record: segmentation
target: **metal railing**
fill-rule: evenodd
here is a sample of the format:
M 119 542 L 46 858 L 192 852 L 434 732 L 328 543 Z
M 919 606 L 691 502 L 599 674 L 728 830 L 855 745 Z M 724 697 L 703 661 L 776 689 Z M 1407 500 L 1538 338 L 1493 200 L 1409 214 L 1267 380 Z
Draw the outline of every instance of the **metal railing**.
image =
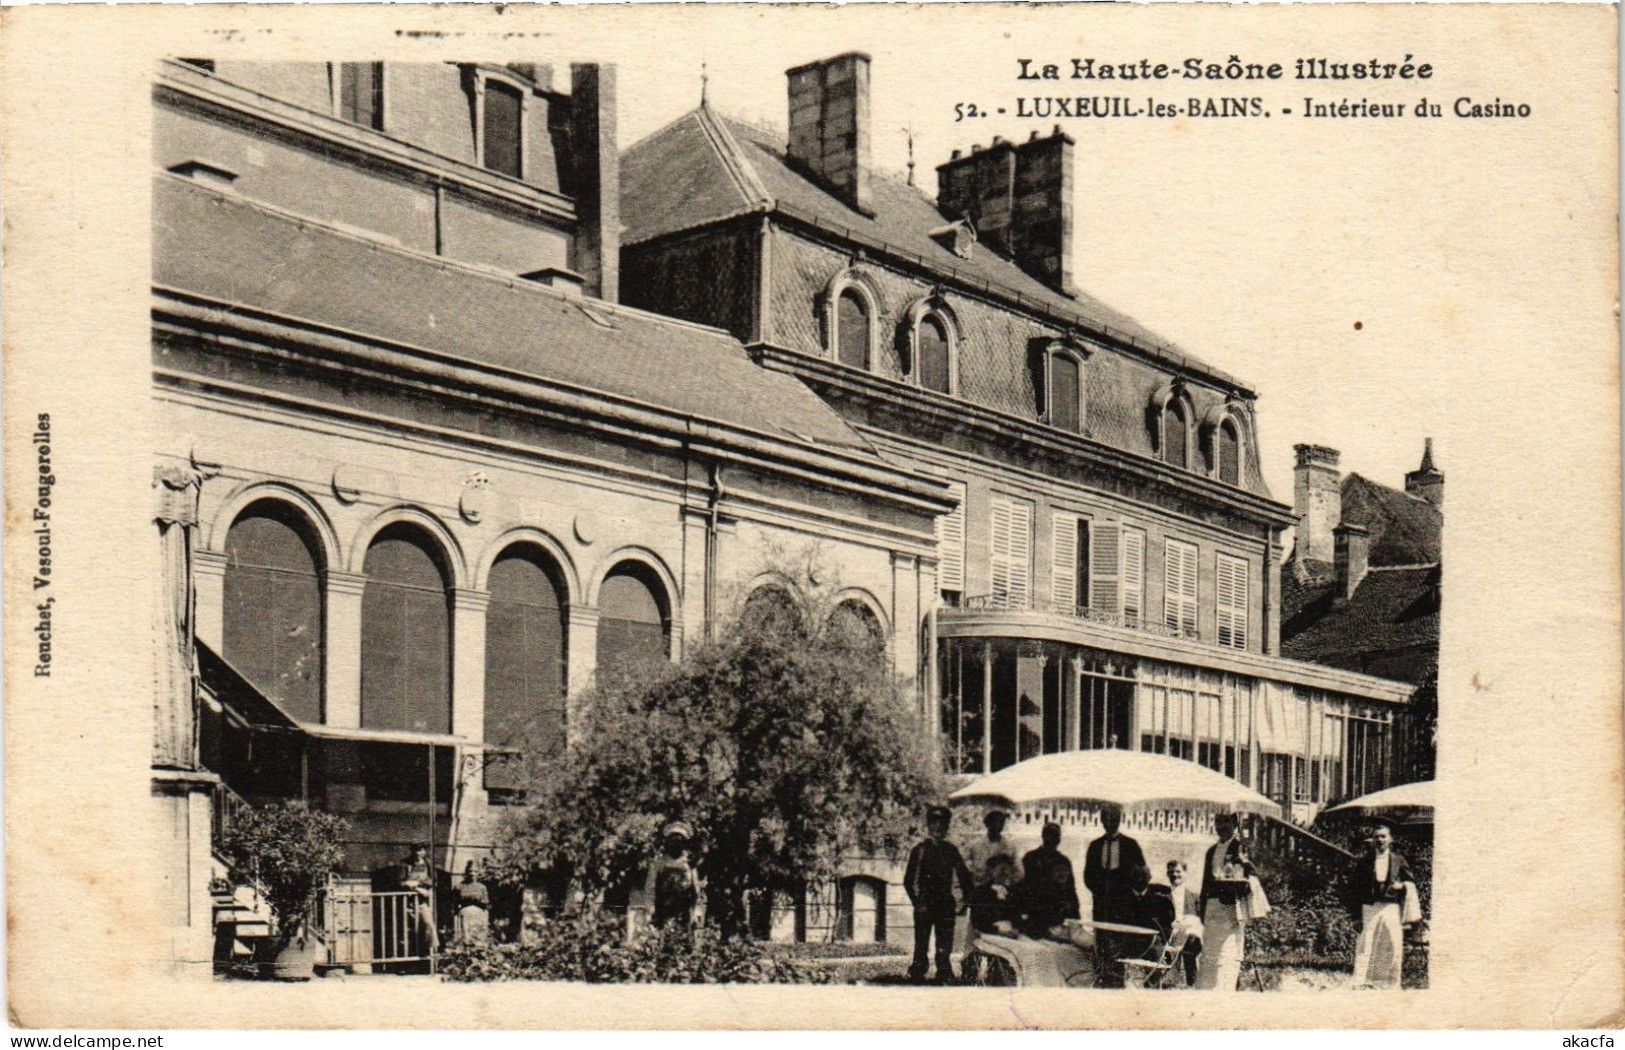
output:
M 968 610 L 1001 611 L 1028 611 L 1060 616 L 1112 627 L 1139 631 L 1158 636 L 1201 642 L 1205 641 L 1199 630 L 1174 628 L 1165 623 L 1136 616 L 1127 616 L 1103 611 L 1087 606 L 1063 606 L 1041 596 L 1031 595 L 1021 598 L 1009 595 L 983 594 L 964 597 L 961 607 Z
M 220 847 L 226 836 L 244 814 L 252 809 L 252 805 L 223 782 L 217 782 L 212 789 L 211 822 L 211 844 L 217 851 Z
M 365 891 L 331 890 L 323 894 L 321 902 L 322 926 L 332 965 L 347 966 L 427 962 L 434 958 L 438 946 L 430 899 L 417 891 Z

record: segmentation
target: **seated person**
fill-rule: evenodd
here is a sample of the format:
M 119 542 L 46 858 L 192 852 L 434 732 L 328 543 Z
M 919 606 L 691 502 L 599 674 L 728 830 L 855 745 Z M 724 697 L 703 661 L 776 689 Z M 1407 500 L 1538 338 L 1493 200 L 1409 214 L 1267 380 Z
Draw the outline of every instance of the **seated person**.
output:
M 1032 937 L 1053 937 L 1067 919 L 1078 919 L 1080 914 L 1074 867 L 1069 857 L 1059 851 L 1062 830 L 1059 824 L 1050 821 L 1042 830 L 1042 845 L 1023 857 L 1024 876 L 1020 889 L 1024 915 L 1023 932 Z
M 1018 884 L 1014 858 L 1001 854 L 993 857 L 987 867 L 988 882 L 977 888 L 970 902 L 970 915 L 972 928 L 979 932 L 1011 935 L 1020 918 Z

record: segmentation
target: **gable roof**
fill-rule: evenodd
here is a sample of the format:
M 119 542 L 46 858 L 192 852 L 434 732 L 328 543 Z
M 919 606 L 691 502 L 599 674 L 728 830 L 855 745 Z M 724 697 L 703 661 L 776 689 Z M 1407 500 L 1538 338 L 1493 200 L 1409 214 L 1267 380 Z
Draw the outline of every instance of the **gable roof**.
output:
M 1337 601 L 1335 582 L 1322 577 L 1304 583 L 1292 572 L 1282 573 L 1282 602 L 1281 651 L 1288 657 L 1419 684 L 1435 670 L 1439 641 L 1439 593 L 1442 568 L 1435 565 L 1370 569 L 1350 600 Z
M 632 146 L 621 158 L 623 245 L 631 245 L 751 213 L 779 212 L 857 239 L 874 242 L 950 279 L 957 279 L 1031 309 L 1066 318 L 1071 323 L 1132 346 L 1149 357 L 1205 377 L 1222 386 L 1251 394 L 1244 382 L 1196 358 L 1126 315 L 1081 290 L 1074 298 L 1057 292 L 984 244 L 975 244 L 967 260 L 929 235 L 945 223 L 934 202 L 920 190 L 884 172 L 870 171 L 872 216 L 861 213 L 793 167 L 783 152 L 781 134 L 723 117 L 703 105 Z
M 525 280 L 394 247 L 171 176 L 161 176 L 154 190 L 153 282 L 157 286 L 241 308 L 259 310 L 636 403 L 751 430 L 792 444 L 837 449 L 881 464 L 872 447 L 799 380 L 755 366 L 740 343 L 722 331 L 558 292 Z
M 1351 473 L 1342 480 L 1340 488 L 1342 522 L 1364 527 L 1369 533 L 1369 565 L 1376 566 L 1420 565 L 1438 563 L 1441 557 L 1442 511 L 1437 506 L 1401 491 L 1374 482 L 1356 473 Z

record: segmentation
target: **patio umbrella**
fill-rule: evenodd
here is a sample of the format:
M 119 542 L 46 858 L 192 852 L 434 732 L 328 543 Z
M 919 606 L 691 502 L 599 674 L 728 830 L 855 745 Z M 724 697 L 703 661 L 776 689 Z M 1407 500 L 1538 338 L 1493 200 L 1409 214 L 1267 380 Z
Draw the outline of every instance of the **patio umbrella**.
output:
M 986 802 L 1016 806 L 1039 802 L 1085 802 L 1113 804 L 1129 809 L 1192 807 L 1279 817 L 1282 809 L 1274 802 L 1233 779 L 1192 762 L 1159 754 L 1110 749 L 1063 752 L 1026 760 L 979 779 L 950 794 L 951 803 Z
M 1431 824 L 1433 820 L 1434 802 L 1434 781 L 1426 780 L 1396 786 L 1358 797 L 1329 808 L 1327 814 L 1390 817 L 1406 823 Z

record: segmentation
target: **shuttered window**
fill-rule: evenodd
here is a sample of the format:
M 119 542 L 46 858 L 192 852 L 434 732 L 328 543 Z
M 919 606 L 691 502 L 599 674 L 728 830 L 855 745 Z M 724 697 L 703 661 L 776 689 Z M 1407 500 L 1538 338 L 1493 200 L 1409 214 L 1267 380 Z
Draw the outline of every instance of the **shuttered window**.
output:
M 565 712 L 566 600 L 553 560 L 540 550 L 524 545 L 505 552 L 491 569 L 489 587 L 491 598 L 487 613 L 485 677 L 485 740 L 493 744 L 525 748 L 530 754 L 545 757 L 561 753 L 565 740 Z
M 856 292 L 847 289 L 840 294 L 837 305 L 836 318 L 836 339 L 839 363 L 862 370 L 868 367 L 869 347 L 869 319 L 866 307 Z
M 1052 515 L 1052 601 L 1055 611 L 1061 613 L 1072 613 L 1078 604 L 1077 570 L 1078 538 L 1078 519 L 1076 515 L 1058 512 Z
M 1028 606 L 1031 553 L 1032 506 L 1028 503 L 994 497 L 990 502 L 991 516 L 990 538 L 991 542 L 990 573 L 993 605 L 1000 608 L 1024 608 Z
M 1169 538 L 1166 542 L 1164 591 L 1165 597 L 1165 627 L 1176 634 L 1195 637 L 1197 628 L 1197 590 L 1198 554 L 1196 545 Z
M 392 526 L 380 534 L 366 553 L 362 611 L 362 638 L 361 719 L 363 728 L 445 733 L 451 729 L 450 680 L 450 618 L 446 576 L 440 566 L 434 542 L 420 530 L 410 526 Z
M 1145 534 L 1141 530 L 1124 526 L 1122 534 L 1122 617 L 1127 626 L 1138 627 L 1144 617 L 1144 562 Z
M 938 587 L 941 592 L 961 593 L 964 588 L 965 522 L 966 487 L 963 483 L 952 483 L 952 494 L 957 502 L 953 511 L 936 518 L 935 527 L 939 558 L 938 573 Z
M 1248 597 L 1248 566 L 1245 560 L 1221 553 L 1217 557 L 1216 587 L 1217 591 L 1217 639 L 1219 645 L 1245 650 L 1247 643 Z
M 1087 530 L 1079 534 L 1087 536 L 1088 564 L 1084 567 L 1089 589 L 1087 605 L 1094 611 L 1108 616 L 1128 626 L 1138 626 L 1143 618 L 1145 533 L 1140 529 L 1113 522 L 1084 523 Z
M 227 535 L 222 653 L 244 676 L 298 721 L 321 721 L 323 670 L 323 603 L 317 545 L 306 522 L 295 511 L 277 502 L 264 502 L 253 506 L 233 523 Z

